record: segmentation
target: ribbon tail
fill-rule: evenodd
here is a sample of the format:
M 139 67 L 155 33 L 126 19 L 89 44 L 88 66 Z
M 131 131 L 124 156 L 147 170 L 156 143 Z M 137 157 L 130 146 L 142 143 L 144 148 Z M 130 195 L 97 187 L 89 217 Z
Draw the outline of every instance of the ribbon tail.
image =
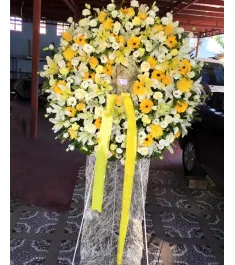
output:
M 134 178 L 135 168 L 136 153 L 137 145 L 137 132 L 135 115 L 134 108 L 131 98 L 129 93 L 121 93 L 125 110 L 127 116 L 128 128 L 127 132 L 126 149 L 125 171 L 124 176 L 123 193 L 122 198 L 122 202 L 121 219 L 120 224 L 118 244 L 117 259 L 117 265 L 121 265 L 123 255 L 126 236 L 129 222 L 130 214 L 130 210 L 132 195 L 133 182 Z
M 107 103 L 106 108 L 102 116 L 102 121 L 100 131 L 98 148 L 97 150 L 95 170 L 93 190 L 92 197 L 92 210 L 96 210 L 101 213 L 102 211 L 104 189 L 106 170 L 108 156 L 110 139 L 112 126 L 114 107 L 115 105 L 116 95 L 108 95 L 107 98 Z

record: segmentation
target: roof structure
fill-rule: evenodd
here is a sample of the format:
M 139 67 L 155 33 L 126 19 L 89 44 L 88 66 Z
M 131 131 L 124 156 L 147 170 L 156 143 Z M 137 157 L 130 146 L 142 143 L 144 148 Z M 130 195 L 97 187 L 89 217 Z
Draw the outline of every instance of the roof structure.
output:
M 205 37 L 222 34 L 224 33 L 224 0 L 156 0 L 156 4 L 160 10 L 160 16 L 164 16 L 168 12 L 173 12 L 174 16 L 174 20 L 178 20 L 181 26 L 185 28 L 186 31 L 192 31 L 200 37 Z M 42 0 L 42 9 L 41 11 L 42 19 L 48 21 L 66 21 L 69 16 L 73 16 L 79 18 L 86 2 L 90 4 L 94 7 L 99 7 L 99 8 L 110 3 L 110 0 L 99 0 L 101 1 L 93 0 Z M 33 14 L 33 0 L 10 0 L 10 10 L 11 16 L 18 16 L 25 20 L 32 20 Z M 127 5 L 131 0 L 114 0 L 117 5 L 123 2 L 123 6 Z M 153 1 L 151 0 L 139 0 L 140 3 L 152 5 Z

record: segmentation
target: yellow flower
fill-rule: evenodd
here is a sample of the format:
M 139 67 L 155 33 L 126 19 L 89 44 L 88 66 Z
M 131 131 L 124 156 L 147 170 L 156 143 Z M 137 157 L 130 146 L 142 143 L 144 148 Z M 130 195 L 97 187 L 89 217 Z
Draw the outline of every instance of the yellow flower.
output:
M 66 86 L 66 82 L 63 80 L 59 80 L 55 85 L 53 88 L 54 92 L 58 94 L 61 94 L 62 96 L 63 93 L 61 89 L 60 90 L 59 85 L 61 85 Z
M 181 134 L 181 131 L 179 129 L 178 131 L 175 135 L 174 133 L 175 138 L 179 138 Z
M 151 133 L 152 137 L 158 139 L 163 135 L 163 131 L 160 125 L 153 124 L 149 127 L 151 127 Z
M 135 14 L 135 12 L 133 8 L 131 7 L 129 8 L 127 8 L 127 14 L 131 17 L 133 17 Z
M 122 99 L 120 95 L 117 95 L 116 98 L 116 104 L 117 106 L 121 106 L 122 104 Z
M 144 140 L 143 145 L 146 147 L 148 147 L 152 145 L 153 143 L 153 139 L 151 135 L 149 133 Z
M 124 46 L 126 42 L 125 38 L 123 37 L 125 36 L 119 35 L 121 36 L 117 36 L 115 37 L 117 42 L 120 44 L 122 44 Z
M 74 70 L 73 69 L 73 64 L 72 66 L 71 62 L 67 62 L 66 66 L 67 66 L 70 71 Z
M 147 16 L 146 13 L 139 12 L 138 15 L 138 16 L 141 20 L 145 20 Z
M 82 46 L 86 44 L 85 37 L 86 36 L 82 35 L 80 36 L 74 40 L 75 43 L 79 45 L 83 45 Z
M 101 24 L 104 20 L 105 20 L 107 16 L 106 12 L 102 11 L 101 11 L 98 16 L 98 19 Z
M 154 70 L 152 73 L 152 77 L 153 79 L 157 79 L 157 80 L 161 81 L 164 76 L 164 72 L 160 70 Z
M 70 127 L 68 130 L 69 135 L 70 133 L 70 138 L 72 139 L 76 139 L 77 135 L 77 130 L 73 129 L 75 128 Z
M 101 124 L 101 118 L 97 118 L 94 123 L 94 124 L 98 130 L 99 128 L 100 130 Z
M 138 48 L 140 44 L 140 38 L 135 36 L 132 36 L 128 41 L 127 45 L 129 46 L 127 47 L 133 48 L 131 49 Z
M 76 113 L 76 109 L 74 109 L 74 108 L 70 106 L 66 108 L 70 113 L 67 115 L 70 117 L 74 117 Z
M 62 34 L 62 38 L 68 42 L 72 41 L 73 37 L 72 37 L 71 33 L 67 32 L 65 32 Z
M 105 65 L 103 73 L 108 75 L 111 76 L 112 76 L 113 72 L 113 69 L 111 65 L 110 64 L 106 64 L 106 67 Z
M 178 50 L 176 49 L 175 49 L 171 50 L 172 57 L 173 56 L 177 56 L 178 54 Z
M 155 25 L 154 24 L 153 29 L 155 32 L 159 32 L 164 30 L 164 26 L 162 25 Z
M 86 106 L 85 103 L 81 102 L 82 103 L 78 103 L 76 106 L 76 108 L 78 111 L 82 111 Z
M 136 95 L 144 95 L 146 91 L 146 89 L 143 82 L 135 81 L 133 87 L 133 94 Z
M 168 85 L 172 83 L 172 78 L 168 75 L 164 76 L 162 79 L 162 83 L 166 85 Z
M 65 58 L 67 61 L 71 61 L 76 55 L 76 52 L 71 49 L 73 48 L 69 47 L 64 51 L 64 53 L 63 54 Z
M 98 65 L 98 61 L 97 58 L 96 58 L 93 56 L 89 58 L 89 62 L 92 68 L 94 68 Z
M 189 92 L 193 85 L 193 81 L 189 79 L 185 78 L 182 78 L 182 79 L 178 81 L 177 86 L 177 87 L 180 91 L 184 93 Z
M 192 66 L 191 68 L 191 64 L 189 60 L 185 59 L 183 59 L 182 61 L 181 59 L 180 65 L 178 70 L 181 75 L 186 75 L 189 71 L 190 73 Z
M 157 60 L 156 60 L 151 56 L 149 57 L 148 57 L 147 61 L 150 65 L 151 69 L 154 69 L 158 63 Z
M 107 30 L 112 30 L 113 26 L 113 20 L 110 18 L 109 18 L 103 22 L 104 29 Z
M 182 101 L 178 100 L 174 108 L 175 108 L 175 109 L 178 113 L 182 113 L 186 111 L 188 107 L 188 102 L 186 101 Z
M 136 16 L 132 21 L 133 24 L 137 26 L 141 24 L 141 20 L 140 17 Z
M 141 112 L 146 114 L 150 112 L 152 108 L 153 104 L 153 103 L 152 101 L 148 99 L 144 99 L 140 104 L 140 108 Z
M 87 72 L 85 74 L 85 78 L 84 76 L 83 80 L 92 79 L 94 82 L 95 78 L 95 73 L 91 73 Z
M 46 65 L 47 69 L 45 71 L 46 76 L 52 75 L 58 73 L 59 69 L 59 68 L 56 62 L 53 60 L 48 56 L 46 56 L 47 66 Z
M 172 35 L 174 32 L 174 28 L 173 24 L 170 23 L 165 27 L 164 31 L 166 36 L 167 35 Z
M 169 48 L 174 48 L 177 44 L 176 36 L 172 35 L 168 36 L 168 38 L 166 39 L 166 43 Z

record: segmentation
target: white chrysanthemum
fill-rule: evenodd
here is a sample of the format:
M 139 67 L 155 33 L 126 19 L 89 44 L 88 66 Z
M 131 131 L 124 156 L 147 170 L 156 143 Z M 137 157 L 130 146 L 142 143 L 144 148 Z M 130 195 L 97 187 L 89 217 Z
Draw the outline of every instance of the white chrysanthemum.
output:
M 136 59 L 137 58 L 140 56 L 140 52 L 138 50 L 134 52 L 133 55 Z
M 115 57 L 115 53 L 110 53 L 109 52 L 108 57 L 110 60 L 114 60 L 116 56 Z
M 77 51 L 77 50 L 79 47 L 79 45 L 75 43 L 73 43 L 71 47 L 73 51 Z
M 117 17 L 118 13 L 118 12 L 119 11 L 115 10 L 111 12 L 112 17 L 115 18 Z
M 147 17 L 145 21 L 146 25 L 153 25 L 154 23 L 154 18 L 152 17 Z
M 79 100 L 81 100 L 85 98 L 86 93 L 87 92 L 82 89 L 77 89 L 76 91 L 75 89 L 75 93 L 74 96 Z
M 150 150 L 146 147 L 139 147 L 137 151 L 139 152 L 137 153 L 139 153 L 143 156 L 144 156 L 148 155 L 149 151 Z
M 107 10 L 112 11 L 114 11 L 116 6 L 114 5 L 116 4 L 111 4 L 113 3 L 107 5 Z
M 162 97 L 163 99 L 163 95 L 162 92 L 158 92 L 160 91 L 156 92 L 153 94 L 153 98 L 157 100 L 161 99 Z
M 173 96 L 176 98 L 180 98 L 182 94 L 183 93 L 179 90 L 174 90 L 173 92 Z
M 118 35 L 121 28 L 121 24 L 117 21 L 114 23 L 113 32 L 115 35 Z
M 77 66 L 78 65 L 80 61 L 78 57 L 74 57 L 71 62 L 71 63 L 73 66 Z
M 164 121 L 160 122 L 160 126 L 163 128 L 166 128 L 168 126 L 168 122 L 166 120 L 162 120 Z
M 73 106 L 74 107 L 77 103 L 77 101 L 75 97 L 70 97 L 69 99 L 68 97 L 67 104 L 69 106 Z
M 116 151 L 116 153 L 121 154 L 123 153 L 123 150 L 121 148 L 117 148 Z
M 67 139 L 69 136 L 69 134 L 68 133 L 64 133 L 63 136 L 63 138 Z
M 112 48 L 115 50 L 118 50 L 120 46 L 117 42 L 115 42 L 112 44 Z
M 153 50 L 153 46 L 151 42 L 149 41 L 145 43 L 147 44 L 145 45 L 146 49 L 147 52 L 151 52 Z
M 131 3 L 131 7 L 139 7 L 139 2 L 136 0 L 132 0 Z
M 84 28 L 88 26 L 89 24 L 89 19 L 87 18 L 83 18 L 85 19 L 81 19 L 79 22 L 79 26 Z
M 150 64 L 147 62 L 142 62 L 141 65 L 141 71 L 144 72 L 148 72 L 150 69 Z
M 151 122 L 151 120 L 148 115 L 144 115 L 142 118 L 142 122 L 147 125 L 148 124 L 152 123 Z
M 102 63 L 104 63 L 105 64 L 108 60 L 107 56 L 103 54 L 104 55 L 101 55 L 100 59 Z
M 85 89 L 88 87 L 88 83 L 86 79 L 85 82 L 84 80 L 81 84 L 81 87 Z
M 128 21 L 125 25 L 125 29 L 128 31 L 132 29 L 133 28 L 133 24 L 132 23 Z
M 94 134 L 96 130 L 96 126 L 91 122 L 89 122 L 89 121 L 85 123 L 84 126 L 84 131 L 90 133 L 90 134 Z
M 88 54 L 89 54 L 94 51 L 94 47 L 89 44 L 85 44 L 83 47 L 83 50 Z
M 90 26 L 92 27 L 96 27 L 97 25 L 97 20 L 96 19 L 92 19 L 89 23 Z
M 91 14 L 90 10 L 88 9 L 84 9 L 82 12 L 83 17 L 84 16 L 87 16 Z

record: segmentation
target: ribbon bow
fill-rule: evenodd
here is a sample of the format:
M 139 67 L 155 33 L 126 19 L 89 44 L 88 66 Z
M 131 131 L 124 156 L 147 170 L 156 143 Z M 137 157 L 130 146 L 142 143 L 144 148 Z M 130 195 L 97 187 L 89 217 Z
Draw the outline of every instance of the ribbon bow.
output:
M 129 222 L 133 183 L 135 170 L 136 151 L 137 145 L 137 132 L 135 115 L 133 103 L 130 96 L 130 93 L 122 93 L 121 96 L 124 106 L 127 117 L 128 127 L 127 132 L 126 151 L 126 155 L 124 177 L 123 191 L 122 198 L 122 205 L 118 244 L 117 257 L 117 265 L 121 265 L 123 255 L 126 236 Z M 92 200 L 92 210 L 96 210 L 102 214 L 102 209 L 104 189 L 106 170 L 109 148 L 113 117 L 114 107 L 115 105 L 116 95 L 107 95 L 107 103 L 106 108 L 102 116 L 102 121 L 100 130 L 100 134 L 96 160 Z

